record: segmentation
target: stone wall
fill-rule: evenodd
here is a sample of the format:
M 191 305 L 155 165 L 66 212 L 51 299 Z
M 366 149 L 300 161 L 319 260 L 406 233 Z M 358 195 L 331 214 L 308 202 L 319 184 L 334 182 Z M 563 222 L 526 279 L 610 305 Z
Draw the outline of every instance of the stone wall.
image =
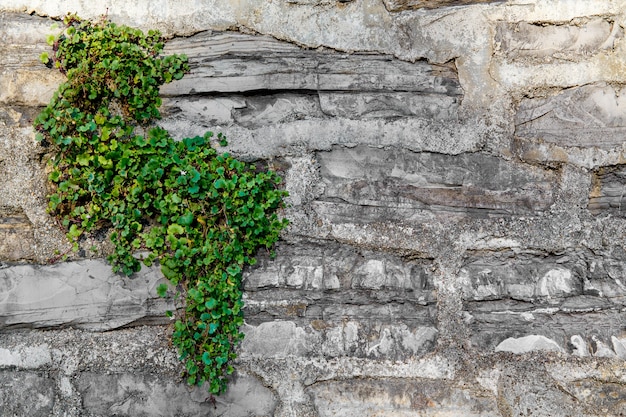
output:
M 626 103 L 621 89 L 626 83 L 626 0 L 585 0 L 444 1 L 440 0 L 106 1 L 0 0 L 0 383 L 0 415 L 57 416 L 529 416 L 626 416 Z M 161 30 L 170 38 L 166 50 L 189 55 L 192 73 L 163 88 L 163 126 L 180 138 L 210 130 L 227 134 L 230 152 L 248 160 L 263 160 L 282 173 L 290 198 L 285 214 L 291 221 L 272 261 L 261 253 L 258 265 L 245 271 L 246 320 L 236 375 L 226 395 L 214 398 L 181 382 L 177 354 L 168 343 L 169 326 L 163 312 L 175 304 L 158 298 L 154 289 L 163 279 L 157 269 L 146 269 L 131 278 L 114 275 L 103 259 L 109 248 L 104 237 L 95 237 L 65 263 L 59 261 L 70 247 L 61 228 L 46 212 L 46 149 L 35 141 L 31 123 L 63 78 L 38 62 L 52 23 L 69 11 L 90 18 L 106 13 L 114 22 Z

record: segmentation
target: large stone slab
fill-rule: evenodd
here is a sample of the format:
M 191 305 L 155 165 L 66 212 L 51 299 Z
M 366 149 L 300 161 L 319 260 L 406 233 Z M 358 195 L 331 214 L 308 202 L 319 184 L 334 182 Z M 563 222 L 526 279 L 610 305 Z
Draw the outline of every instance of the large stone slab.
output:
M 622 308 L 626 302 L 626 287 L 623 282 L 626 254 L 620 246 L 595 253 L 588 251 L 574 251 L 559 256 L 555 255 L 504 252 L 469 256 L 459 275 L 467 323 L 472 329 L 472 342 L 482 348 L 521 353 L 525 351 L 544 350 L 567 352 L 582 356 L 620 356 L 623 322 L 626 316 Z
M 20 327 L 41 328 L 67 326 L 96 330 L 107 330 L 126 325 L 152 321 L 163 322 L 165 310 L 174 307 L 156 295 L 156 286 L 163 282 L 162 275 L 154 268 L 146 268 L 131 278 L 114 274 L 106 263 L 96 260 L 85 260 L 48 266 L 20 265 L 0 269 L 0 329 Z
M 83 411 L 88 415 L 100 416 L 173 416 L 224 415 L 238 417 L 259 416 L 272 416 L 277 400 L 274 394 L 253 377 L 241 374 L 234 383 L 230 384 L 228 392 L 222 396 L 213 399 L 204 388 L 191 388 L 183 383 L 157 377 L 153 375 L 124 373 L 103 373 L 83 372 L 77 377 L 76 388 L 82 398 Z
M 521 101 L 515 119 L 516 128 L 515 133 L 519 138 L 542 141 L 557 145 L 564 148 L 572 147 L 597 148 L 608 149 L 622 146 L 624 133 L 626 133 L 626 114 L 623 109 L 626 105 L 626 96 L 622 95 L 619 90 L 608 84 L 592 84 L 563 90 L 552 96 L 537 98 L 526 98 Z M 521 143 L 522 153 L 529 159 L 533 159 L 533 151 L 536 145 Z
M 553 191 L 556 176 L 552 172 L 518 164 L 480 153 L 464 154 L 456 156 L 426 153 L 412 153 L 397 149 L 379 149 L 362 146 L 348 149 L 336 147 L 330 152 L 318 152 L 322 180 L 325 188 L 320 200 L 330 204 L 336 202 L 355 206 L 351 217 L 360 223 L 375 220 L 357 215 L 362 208 L 375 208 L 381 210 L 378 216 L 388 221 L 399 219 L 406 220 L 425 212 L 449 212 L 478 217 L 510 215 L 530 215 L 547 210 L 554 200 Z M 338 216 L 351 216 L 348 210 Z
M 165 53 L 185 53 L 189 58 L 191 72 L 178 82 L 163 86 L 161 91 L 165 96 L 210 93 L 226 93 L 267 90 L 358 91 L 405 91 L 442 94 L 457 96 L 463 94 L 453 65 L 432 65 L 424 61 L 408 62 L 380 54 L 347 54 L 330 51 L 304 49 L 290 43 L 282 42 L 268 36 L 257 36 L 234 32 L 214 32 L 208 31 L 188 38 L 178 38 L 168 42 Z
M 494 397 L 481 392 L 479 388 L 460 388 L 441 380 L 388 378 L 374 379 L 361 378 L 352 380 L 337 380 L 318 383 L 306 389 L 312 397 L 320 417 L 333 416 L 337 417 L 366 416 L 394 417 L 425 416 L 431 417 L 459 415 L 477 417 L 500 417 Z

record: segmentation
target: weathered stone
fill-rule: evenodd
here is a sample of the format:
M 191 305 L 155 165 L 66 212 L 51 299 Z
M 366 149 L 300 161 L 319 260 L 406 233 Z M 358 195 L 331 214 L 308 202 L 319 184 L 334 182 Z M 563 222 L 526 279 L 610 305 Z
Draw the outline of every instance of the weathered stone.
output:
M 503 0 L 383 0 L 384 5 L 389 12 L 398 12 L 406 10 L 425 8 L 431 9 L 445 7 L 462 6 L 471 4 L 490 3 L 495 3 Z
M 520 104 L 515 118 L 516 136 L 523 138 L 543 141 L 565 147 L 595 147 L 607 149 L 621 146 L 623 142 L 622 138 L 626 130 L 626 115 L 622 110 L 626 104 L 626 96 L 620 94 L 619 90 L 612 86 L 604 84 L 593 84 L 564 90 L 545 98 L 526 98 Z M 533 159 L 534 144 L 522 144 L 522 156 L 529 159 Z
M 539 366 L 522 364 L 521 366 L 508 366 L 502 371 L 498 386 L 498 407 L 500 415 L 513 416 L 523 416 L 528 415 L 546 417 L 563 417 L 575 415 L 588 415 L 584 406 L 563 387 L 550 378 L 549 374 Z
M 531 214 L 547 209 L 553 201 L 554 173 L 510 163 L 494 157 L 482 154 L 466 154 L 455 156 L 424 153 L 410 153 L 399 149 L 385 150 L 360 146 L 350 149 L 336 147 L 330 152 L 319 152 L 318 157 L 325 189 L 321 199 L 327 202 L 338 201 L 360 206 L 392 209 L 383 214 L 388 220 L 407 219 L 405 211 L 416 213 L 420 211 L 450 212 L 476 216 Z
M 472 328 L 472 343 L 480 348 L 491 350 L 496 348 L 500 343 L 509 338 L 517 338 L 532 333 L 552 340 L 567 352 L 582 356 L 582 349 L 589 345 L 589 352 L 594 356 L 617 356 L 612 348 L 611 338 L 622 333 L 623 322 L 626 318 L 626 313 L 602 304 L 602 300 L 593 300 L 583 307 L 583 300 L 576 300 L 578 308 L 570 308 L 565 305 L 546 305 L 540 306 L 512 301 L 467 303 L 466 308 L 467 313 L 465 318 Z M 573 335 L 578 336 L 573 343 L 569 343 Z
M 487 258 L 472 259 L 459 271 L 465 300 L 482 300 L 508 298 L 530 301 L 539 298 L 560 298 L 583 294 L 583 280 L 584 272 L 581 263 L 567 257 L 551 257 L 547 258 L 521 255 L 516 256 L 511 252 L 506 253 Z
M 0 45 L 0 103 L 14 105 L 45 105 L 64 77 L 57 71 L 47 68 L 41 62 L 39 57 L 42 52 L 48 51 L 49 47 L 46 43 L 46 37 L 51 31 L 50 27 L 52 23 L 50 20 L 21 14 L 0 12 L 0 31 L 3 35 L 3 41 Z
M 252 376 L 242 375 L 230 385 L 227 393 L 215 399 L 213 404 L 205 388 L 189 388 L 186 384 L 156 377 L 152 375 L 123 373 L 119 374 L 104 374 L 83 372 L 77 380 L 77 390 L 83 399 L 83 406 L 87 416 L 186 416 L 209 415 L 248 416 L 272 416 L 276 405 L 276 399 L 273 393 Z
M 457 118 L 461 98 L 453 95 L 435 94 L 419 94 L 403 92 L 379 93 L 375 92 L 361 93 L 337 92 L 319 92 L 319 99 L 322 112 L 330 116 L 354 119 L 365 118 L 415 117 L 438 120 L 449 120 Z
M 609 213 L 620 216 L 626 216 L 626 165 L 620 165 L 609 167 L 602 167 L 594 172 L 593 181 L 593 187 L 590 192 L 588 208 L 594 214 Z
M 157 268 L 145 268 L 133 278 L 124 277 L 113 273 L 110 266 L 101 261 L 86 260 L 47 266 L 20 265 L 0 269 L 0 328 L 25 327 L 40 328 L 44 327 L 67 326 L 97 330 L 106 330 L 143 321 L 164 321 L 164 311 L 174 307 L 156 295 L 156 286 L 164 281 Z
M 35 244 L 32 225 L 22 210 L 16 208 L 0 206 L 0 262 L 5 261 L 11 262 L 29 260 L 35 259 L 35 253 L 33 249 Z
M 0 370 L 0 415 L 5 416 L 18 416 L 47 417 L 51 416 L 55 402 L 54 381 L 50 378 L 34 372 L 6 371 Z
M 244 272 L 245 290 L 252 291 L 275 287 L 308 290 L 400 290 L 405 292 L 404 298 L 423 303 L 434 301 L 432 277 L 428 270 L 432 265 L 429 260 L 408 262 L 399 257 L 357 249 L 346 245 L 340 245 L 324 241 L 304 241 L 296 244 L 278 244 L 276 251 L 282 255 L 274 259 L 261 254 L 257 257 L 258 263 Z
M 594 414 L 601 416 L 619 416 L 626 408 L 626 387 L 622 384 L 608 382 L 589 379 L 582 379 L 566 385 L 567 392 L 574 396 L 578 400 L 582 403 L 589 405 L 589 408 L 593 410 Z
M 423 61 L 412 63 L 377 54 L 342 54 L 337 52 L 308 50 L 265 36 L 256 36 L 233 32 L 214 33 L 209 31 L 191 37 L 174 39 L 167 44 L 166 53 L 185 53 L 189 58 L 191 72 L 178 82 L 163 86 L 161 90 L 165 96 L 207 93 L 243 92 L 263 90 L 364 91 L 404 91 L 462 95 L 455 68 L 451 66 L 435 66 Z
M 595 18 L 590 20 L 575 21 L 568 24 L 543 24 L 523 22 L 501 22 L 496 27 L 495 41 L 498 46 L 498 50 L 502 52 L 508 60 L 514 61 L 519 60 L 529 61 L 548 62 L 552 60 L 571 59 L 575 57 L 588 57 L 604 50 L 610 50 L 614 47 L 614 43 L 623 36 L 623 30 L 620 25 L 602 18 Z
M 469 388 L 459 388 L 451 384 L 438 380 L 416 379 L 402 379 L 385 378 L 381 379 L 363 379 L 320 382 L 306 389 L 313 398 L 313 400 L 320 417 L 332 416 L 341 417 L 358 416 L 405 417 L 417 415 L 424 416 L 443 416 L 458 415 L 482 417 L 499 416 L 495 400 L 492 396 L 485 396 L 481 391 L 477 392 Z

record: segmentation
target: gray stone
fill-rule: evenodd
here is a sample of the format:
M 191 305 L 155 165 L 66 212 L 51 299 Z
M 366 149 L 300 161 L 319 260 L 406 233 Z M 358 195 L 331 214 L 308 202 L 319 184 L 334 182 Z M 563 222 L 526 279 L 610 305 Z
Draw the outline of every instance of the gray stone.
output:
M 602 167 L 594 172 L 593 183 L 593 187 L 590 191 L 588 208 L 594 214 L 610 213 L 619 216 L 626 217 L 626 199 L 625 195 L 626 187 L 626 165 L 616 165 L 618 166 Z
M 462 285 L 464 298 L 468 300 L 478 300 L 499 299 L 509 297 L 519 300 L 531 301 L 540 298 L 560 298 L 581 295 L 583 291 L 583 279 L 585 275 L 583 260 L 577 261 L 568 257 L 538 257 L 530 255 L 515 255 L 511 252 L 497 253 L 494 257 L 471 259 L 460 269 L 460 280 Z
M 324 241 L 303 241 L 288 244 L 280 243 L 275 250 L 282 255 L 272 259 L 261 254 L 257 257 L 258 263 L 244 272 L 245 290 L 252 291 L 275 287 L 309 290 L 399 290 L 406 292 L 404 298 L 424 303 L 434 301 L 432 277 L 428 270 L 432 265 L 428 260 L 408 262 L 399 257 L 386 254 L 360 250 L 347 245 L 340 245 Z
M 62 326 L 69 326 L 97 330 L 107 330 L 126 325 L 155 320 L 163 322 L 165 309 L 173 309 L 172 303 L 159 298 L 156 293 L 156 286 L 164 281 L 157 268 L 145 268 L 133 278 L 113 274 L 111 267 L 102 261 L 92 260 L 77 261 L 49 266 L 19 265 L 0 269 L 0 328 L 27 327 L 36 328 Z
M 626 103 L 626 96 L 621 95 L 613 86 L 605 84 L 591 84 L 560 91 L 556 94 L 543 98 L 525 98 L 520 104 L 515 119 L 515 135 L 523 138 L 543 141 L 565 147 L 595 147 L 607 149 L 621 147 L 623 135 L 626 131 L 626 116 L 622 110 Z M 523 156 L 528 159 L 534 159 L 535 146 L 531 144 L 521 144 Z
M 358 206 L 390 209 L 382 213 L 388 220 L 406 219 L 406 210 L 417 214 L 421 211 L 448 212 L 481 217 L 496 215 L 532 214 L 547 209 L 553 201 L 553 182 L 557 180 L 551 172 L 515 164 L 484 154 L 466 154 L 455 156 L 425 153 L 412 153 L 397 149 L 378 149 L 359 146 L 351 149 L 335 147 L 331 152 L 319 152 L 318 157 L 325 189 L 321 201 L 346 203 Z M 360 218 L 354 213 L 354 219 Z
M 499 416 L 494 396 L 487 396 L 478 390 L 474 391 L 470 388 L 459 388 L 440 380 L 391 378 L 371 379 L 362 378 L 351 380 L 334 380 L 318 383 L 308 388 L 320 417 L 332 416 L 341 417 L 361 416 L 404 417 L 417 415 L 431 417 L 456 415 L 490 417 Z
M 565 60 L 577 57 L 589 57 L 607 49 L 612 49 L 616 41 L 623 37 L 623 30 L 620 25 L 603 18 L 593 18 L 587 21 L 575 21 L 569 24 L 538 24 L 526 22 L 501 22 L 496 27 L 495 41 L 498 46 L 498 50 L 505 55 L 506 59 L 513 61 L 522 60 L 526 62 L 550 62 L 554 60 Z
M 208 31 L 188 38 L 177 38 L 167 43 L 166 53 L 185 53 L 189 58 L 191 72 L 178 82 L 163 86 L 161 92 L 166 96 L 207 93 L 227 93 L 266 90 L 360 91 L 394 90 L 458 95 L 462 94 L 455 69 L 451 67 L 434 66 L 424 61 L 406 62 L 379 54 L 345 54 L 329 51 L 309 50 L 265 36 L 256 36 L 233 32 L 215 33 Z
M 576 415 L 580 416 L 587 415 L 587 409 L 562 386 L 552 379 L 547 372 L 538 365 L 528 364 L 517 366 L 512 365 L 505 367 L 500 376 L 498 387 L 498 408 L 501 414 L 507 416 L 521 416 L 564 417 Z
M 224 415 L 240 417 L 261 416 L 272 416 L 276 405 L 276 399 L 273 393 L 252 376 L 241 375 L 230 386 L 226 394 L 214 399 L 214 403 L 205 388 L 190 388 L 186 384 L 156 377 L 152 375 L 123 373 L 117 374 L 102 374 L 90 372 L 83 372 L 77 380 L 77 390 L 83 399 L 84 415 L 93 416 L 171 416 Z
M 401 92 L 382 93 L 372 92 L 362 93 L 340 92 L 319 92 L 319 98 L 321 109 L 324 114 L 336 117 L 343 117 L 353 119 L 359 119 L 403 117 L 415 117 L 433 120 L 453 120 L 457 118 L 461 97 L 456 97 L 452 95 L 436 94 L 420 94 Z
M 33 249 L 35 245 L 32 225 L 21 209 L 9 207 L 4 207 L 0 206 L 0 262 L 5 261 L 11 262 L 20 261 L 31 260 L 35 259 L 35 253 Z
M 7 416 L 49 417 L 52 413 L 55 403 L 55 399 L 54 380 L 38 373 L 32 372 L 8 371 L 0 370 L 0 415 Z

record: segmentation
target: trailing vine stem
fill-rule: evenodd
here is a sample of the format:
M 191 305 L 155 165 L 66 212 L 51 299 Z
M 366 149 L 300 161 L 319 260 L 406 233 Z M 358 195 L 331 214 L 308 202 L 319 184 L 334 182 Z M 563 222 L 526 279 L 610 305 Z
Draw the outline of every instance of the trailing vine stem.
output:
M 244 338 L 239 329 L 243 322 L 241 278 L 244 266 L 254 264 L 256 251 L 262 247 L 270 251 L 288 222 L 279 216 L 287 192 L 278 188 L 282 179 L 273 171 L 240 161 L 227 153 L 218 153 L 216 147 L 227 145 L 225 136 L 210 133 L 176 142 L 167 131 L 154 124 L 160 117 L 159 86 L 181 78 L 190 70 L 185 55 L 161 56 L 164 42 L 160 32 L 151 30 L 146 34 L 140 30 L 113 23 L 104 18 L 94 22 L 70 14 L 65 17 L 63 31 L 48 38 L 53 53 L 42 53 L 41 61 L 68 76 L 34 123 L 37 139 L 53 153 L 49 178 L 53 191 L 49 196 L 49 211 L 60 219 L 75 250 L 84 236 L 107 230 L 115 248 L 108 258 L 114 270 L 130 275 L 156 262 L 172 286 L 161 284 L 156 291 L 165 297 L 177 287 L 185 297 L 185 306 L 166 315 L 174 319 L 172 339 L 185 366 L 184 376 L 190 385 L 207 385 L 210 393 L 219 394 L 225 391 L 237 344 Z M 143 257 L 135 256 L 139 252 L 148 253 Z

